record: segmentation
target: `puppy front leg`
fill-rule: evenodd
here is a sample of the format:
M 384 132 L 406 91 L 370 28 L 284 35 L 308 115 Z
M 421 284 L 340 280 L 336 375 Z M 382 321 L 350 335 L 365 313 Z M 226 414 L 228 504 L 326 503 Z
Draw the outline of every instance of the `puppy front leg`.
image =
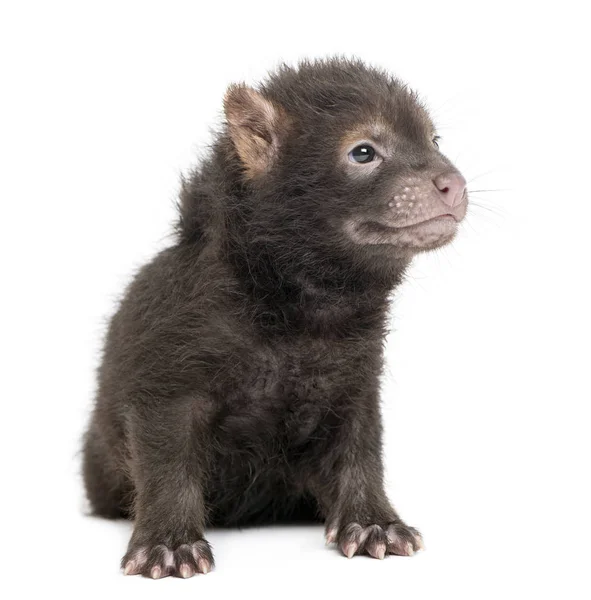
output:
M 382 560 L 387 554 L 410 555 L 423 548 L 422 536 L 415 528 L 407 526 L 400 518 L 387 498 L 383 483 L 383 465 L 381 455 L 381 427 L 377 402 L 373 410 L 363 411 L 344 425 L 314 480 L 313 491 L 326 519 L 326 543 L 337 543 L 344 555 L 350 558 L 356 554 L 365 553 Z
M 134 407 L 128 421 L 130 445 L 130 470 L 136 493 L 134 505 L 135 523 L 128 549 L 121 563 L 126 575 L 139 574 L 157 579 L 169 575 L 189 577 L 197 573 L 208 573 L 212 568 L 214 563 L 210 545 L 204 537 L 205 513 L 203 489 L 206 467 L 207 437 L 205 423 L 193 399 L 180 399 L 162 403 L 154 402 Z

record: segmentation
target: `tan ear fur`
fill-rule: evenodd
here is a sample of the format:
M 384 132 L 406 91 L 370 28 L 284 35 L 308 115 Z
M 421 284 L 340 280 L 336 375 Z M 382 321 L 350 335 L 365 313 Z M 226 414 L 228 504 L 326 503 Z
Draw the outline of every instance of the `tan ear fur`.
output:
M 228 88 L 224 101 L 224 109 L 230 135 L 240 159 L 243 164 L 247 178 L 253 178 L 263 174 L 268 170 L 277 154 L 279 146 L 279 135 L 283 112 L 256 90 L 244 85 L 233 85 Z

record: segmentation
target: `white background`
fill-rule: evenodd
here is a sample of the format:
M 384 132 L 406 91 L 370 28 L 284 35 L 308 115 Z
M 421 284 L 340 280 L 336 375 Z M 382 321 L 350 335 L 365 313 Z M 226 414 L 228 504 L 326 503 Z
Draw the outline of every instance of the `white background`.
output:
M 581 2 L 380 2 L 276 2 L 2 2 L 0 13 L 1 332 L 1 596 L 166 597 L 352 598 L 356 596 L 410 598 L 589 598 L 590 496 L 589 492 L 590 228 L 591 221 L 588 32 Z M 232 80 L 254 82 L 281 61 L 338 54 L 355 55 L 393 71 L 421 92 L 441 129 L 442 148 L 463 171 L 472 190 L 502 190 L 474 193 L 469 217 L 453 247 L 418 258 L 395 303 L 384 396 L 389 491 L 403 518 L 423 531 L 427 550 L 413 558 L 346 559 L 324 545 L 321 527 L 208 532 L 217 558 L 216 572 L 186 581 L 169 578 L 158 582 L 122 576 L 117 568 L 132 526 L 85 517 L 77 452 L 91 402 L 103 328 L 124 285 L 136 268 L 169 242 L 180 172 L 190 168 L 210 139 L 209 127 L 219 125 L 222 94 Z

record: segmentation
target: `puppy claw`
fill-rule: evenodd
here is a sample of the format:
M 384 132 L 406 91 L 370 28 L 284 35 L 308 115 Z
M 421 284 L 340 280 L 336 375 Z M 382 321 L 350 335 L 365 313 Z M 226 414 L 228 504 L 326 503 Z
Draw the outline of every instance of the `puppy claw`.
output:
M 400 522 L 390 523 L 387 529 L 388 551 L 390 553 L 405 556 L 412 556 L 418 551 L 424 548 L 423 542 L 420 533 L 415 529 Z
M 209 561 L 203 558 L 198 561 L 198 563 L 199 571 L 204 574 L 208 574 L 211 570 L 211 565 Z
M 358 549 L 358 544 L 356 543 L 348 543 L 350 544 L 345 544 L 343 547 L 343 552 L 347 558 L 351 558 L 354 556 Z
M 153 580 L 154 579 L 159 579 L 161 575 L 162 571 L 160 567 L 156 566 L 154 567 L 153 567 L 150 574 Z
M 369 547 L 368 549 L 368 553 L 375 558 L 382 560 L 385 558 L 386 552 L 386 545 L 382 543 L 378 544 L 373 547 Z
M 179 569 L 179 573 L 182 578 L 188 578 L 192 576 L 193 574 L 193 570 L 188 566 L 190 565 L 182 564 Z
M 338 531 L 335 529 L 330 529 L 326 534 L 326 539 L 325 537 L 326 545 L 329 545 L 335 543 L 337 539 L 337 535 Z

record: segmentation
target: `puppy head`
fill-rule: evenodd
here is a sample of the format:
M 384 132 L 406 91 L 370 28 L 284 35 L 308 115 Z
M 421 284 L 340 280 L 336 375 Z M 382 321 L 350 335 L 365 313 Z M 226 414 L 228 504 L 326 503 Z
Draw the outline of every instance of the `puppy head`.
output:
M 253 211 L 271 232 L 278 227 L 289 233 L 294 244 L 306 243 L 353 255 L 360 261 L 386 261 L 391 257 L 409 258 L 416 253 L 440 247 L 452 240 L 467 208 L 466 182 L 457 169 L 439 150 L 435 128 L 426 110 L 406 86 L 383 72 L 353 61 L 332 60 L 301 64 L 298 68 L 283 67 L 257 91 L 245 86 L 231 86 L 224 101 L 229 136 L 242 167 L 243 179 L 255 190 Z

